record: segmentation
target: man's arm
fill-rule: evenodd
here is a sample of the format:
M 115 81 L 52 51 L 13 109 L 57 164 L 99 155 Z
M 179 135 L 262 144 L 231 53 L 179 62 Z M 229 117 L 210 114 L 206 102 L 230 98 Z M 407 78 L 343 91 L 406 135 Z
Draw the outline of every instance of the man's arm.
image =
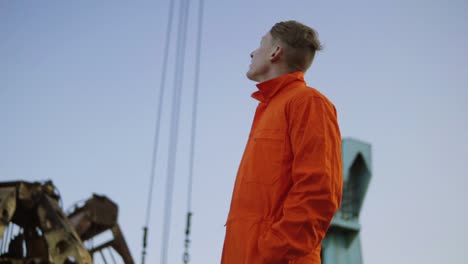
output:
M 308 95 L 291 104 L 289 115 L 289 134 L 293 154 L 292 173 L 293 185 L 284 202 L 282 218 L 271 226 L 260 238 L 258 244 L 260 254 L 268 261 L 288 260 L 307 255 L 319 245 L 324 237 L 331 221 L 340 204 L 342 188 L 341 138 L 337 122 L 336 112 L 333 106 L 322 98 Z

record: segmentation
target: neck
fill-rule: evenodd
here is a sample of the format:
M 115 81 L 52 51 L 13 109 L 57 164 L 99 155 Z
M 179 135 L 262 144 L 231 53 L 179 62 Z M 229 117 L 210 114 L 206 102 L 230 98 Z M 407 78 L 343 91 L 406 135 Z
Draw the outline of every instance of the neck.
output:
M 266 73 L 258 78 L 256 81 L 260 83 L 266 81 L 276 78 L 285 74 L 296 72 L 286 67 L 277 66 L 279 67 L 270 68 L 272 69 Z

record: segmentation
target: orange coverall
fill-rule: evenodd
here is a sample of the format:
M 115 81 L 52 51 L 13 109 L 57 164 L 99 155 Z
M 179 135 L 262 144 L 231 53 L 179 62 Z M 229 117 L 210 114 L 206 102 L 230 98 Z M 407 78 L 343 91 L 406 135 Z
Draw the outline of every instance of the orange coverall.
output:
M 246 148 L 240 164 L 234 187 L 230 210 L 226 225 L 226 231 L 221 264 L 292 264 L 321 264 L 320 254 L 321 242 L 325 235 L 332 219 L 340 204 L 343 184 L 342 173 L 341 140 L 335 107 L 326 97 L 316 90 L 306 86 L 303 72 L 296 72 L 257 84 L 258 90 L 251 96 L 260 101 L 257 108 Z

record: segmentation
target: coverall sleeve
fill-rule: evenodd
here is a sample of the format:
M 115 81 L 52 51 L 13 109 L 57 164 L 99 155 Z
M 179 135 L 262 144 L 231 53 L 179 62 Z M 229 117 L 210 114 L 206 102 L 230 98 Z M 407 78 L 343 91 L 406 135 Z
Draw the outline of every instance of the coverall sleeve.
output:
M 259 252 L 267 263 L 277 263 L 286 260 L 291 260 L 307 255 L 319 246 L 326 233 L 332 218 L 340 205 L 342 190 L 341 137 L 337 123 L 336 110 L 332 104 L 320 97 L 307 96 L 290 105 L 288 130 L 293 157 L 292 164 L 292 180 L 293 184 L 284 202 L 282 218 L 276 222 L 259 238 L 258 245 Z

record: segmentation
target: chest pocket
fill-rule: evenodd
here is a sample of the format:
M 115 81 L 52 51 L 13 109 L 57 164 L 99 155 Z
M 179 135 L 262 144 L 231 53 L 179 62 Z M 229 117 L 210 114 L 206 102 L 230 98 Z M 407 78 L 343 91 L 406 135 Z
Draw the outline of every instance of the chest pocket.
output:
M 245 181 L 247 183 L 254 183 L 270 185 L 275 183 L 279 179 L 283 172 L 284 154 L 286 135 L 286 131 L 284 130 L 263 129 L 254 132 L 252 140 L 252 146 L 250 154 L 249 170 L 248 170 Z

